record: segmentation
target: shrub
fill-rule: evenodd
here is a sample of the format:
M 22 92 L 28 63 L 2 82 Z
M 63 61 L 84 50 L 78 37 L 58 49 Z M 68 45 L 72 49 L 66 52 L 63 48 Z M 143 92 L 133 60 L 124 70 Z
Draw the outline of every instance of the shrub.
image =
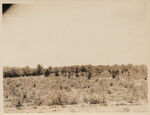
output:
M 59 72 L 57 70 L 55 73 L 55 76 L 59 76 Z
M 106 78 L 111 77 L 111 74 L 109 72 L 105 70 L 106 71 L 104 71 L 99 75 L 102 77 Z
M 42 65 L 38 64 L 37 67 L 37 74 L 38 76 L 43 74 L 43 70 L 44 72 Z
M 79 74 L 77 73 L 74 75 L 77 77 L 79 77 Z
M 88 79 L 90 80 L 92 76 L 92 72 L 88 72 Z
M 21 101 L 19 99 L 16 101 L 16 105 L 14 106 L 18 109 L 21 109 L 22 105 L 23 106 Z
M 48 106 L 49 104 L 49 106 L 54 105 L 63 105 L 67 104 L 67 96 L 65 94 L 57 93 L 55 94 L 54 95 L 54 96 L 50 98 Z
M 48 70 L 47 68 L 44 74 L 45 74 L 45 77 L 49 76 L 50 74 L 49 68 Z
M 38 106 L 42 105 L 43 101 L 44 100 L 40 97 L 34 99 L 34 104 Z
M 94 98 L 91 98 L 90 100 L 90 104 L 99 104 L 99 100 Z

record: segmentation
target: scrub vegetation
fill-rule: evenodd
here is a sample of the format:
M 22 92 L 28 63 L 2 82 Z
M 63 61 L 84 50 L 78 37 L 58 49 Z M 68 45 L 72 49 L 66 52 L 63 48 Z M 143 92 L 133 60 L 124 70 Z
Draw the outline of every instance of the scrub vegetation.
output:
M 46 106 L 51 108 L 56 107 L 61 107 L 66 108 L 64 107 L 70 106 L 74 107 L 78 105 L 83 105 L 79 108 L 83 108 L 87 105 L 92 106 L 92 105 L 97 106 L 122 106 L 127 105 L 131 106 L 140 105 L 144 105 L 148 103 L 148 80 L 147 67 L 144 65 L 134 65 L 130 64 L 126 65 L 111 65 L 113 66 L 105 65 L 96 66 L 88 65 L 65 66 L 63 67 L 51 67 L 44 68 L 39 64 L 37 68 L 23 67 L 24 68 L 18 67 L 3 67 L 3 88 L 4 96 L 3 94 L 4 100 L 4 111 L 9 112 L 8 108 L 16 108 L 19 112 L 19 110 L 26 109 L 26 107 L 31 107 L 36 110 L 40 106 Z M 123 111 L 130 111 L 129 108 L 124 108 Z

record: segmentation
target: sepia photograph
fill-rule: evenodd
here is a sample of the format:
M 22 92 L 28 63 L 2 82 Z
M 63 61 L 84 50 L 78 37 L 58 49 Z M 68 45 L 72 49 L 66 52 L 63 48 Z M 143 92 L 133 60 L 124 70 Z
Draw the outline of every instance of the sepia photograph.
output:
M 148 11 L 150 8 L 150 2 L 146 0 L 68 0 L 51 0 L 47 2 L 17 3 L 2 3 L 2 36 L 0 44 L 2 73 L 2 95 L 3 113 L 52 113 L 65 112 L 78 113 L 83 112 L 87 113 L 118 112 L 148 112 L 149 102 L 149 94 L 148 90 L 149 78 L 150 48 L 150 36 L 149 32 L 150 26 Z

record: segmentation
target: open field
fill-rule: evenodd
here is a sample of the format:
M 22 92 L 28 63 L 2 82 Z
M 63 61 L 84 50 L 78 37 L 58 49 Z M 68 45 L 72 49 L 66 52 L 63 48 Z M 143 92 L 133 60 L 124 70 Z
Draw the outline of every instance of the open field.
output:
M 104 71 L 99 74 L 95 74 L 93 73 L 90 79 L 86 73 L 79 72 L 77 77 L 75 73 L 68 77 L 64 74 L 59 73 L 58 77 L 54 72 L 50 75 L 45 77 L 44 75 L 36 76 L 29 76 L 10 78 L 4 78 L 3 82 L 4 90 L 4 112 L 88 112 L 98 112 L 109 111 L 124 112 L 135 111 L 133 112 L 140 111 L 147 111 L 148 97 L 148 82 L 146 74 L 130 72 L 130 75 L 126 74 L 118 74 L 115 78 L 111 75 Z

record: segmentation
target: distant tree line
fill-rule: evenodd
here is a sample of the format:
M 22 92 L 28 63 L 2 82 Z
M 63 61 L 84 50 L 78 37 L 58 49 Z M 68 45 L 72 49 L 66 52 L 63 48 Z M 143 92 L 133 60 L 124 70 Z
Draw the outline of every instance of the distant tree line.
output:
M 134 65 L 130 64 L 126 65 L 118 65 L 116 64 L 111 66 L 109 65 L 100 65 L 96 66 L 88 65 L 78 65 L 72 66 L 54 67 L 50 66 L 46 68 L 43 68 L 43 66 L 39 64 L 38 64 L 36 68 L 31 68 L 27 66 L 25 67 L 8 67 L 8 66 L 3 68 L 3 76 L 4 78 L 11 77 L 29 76 L 37 76 L 44 75 L 46 77 L 50 76 L 52 74 L 57 77 L 61 76 L 59 75 L 68 76 L 69 79 L 72 75 L 73 75 L 77 77 L 81 76 L 85 76 L 86 75 L 88 79 L 91 79 L 92 75 L 95 74 L 99 75 L 100 74 L 103 72 L 107 72 L 111 74 L 114 79 L 117 75 L 118 75 L 126 73 L 128 74 L 133 73 L 141 73 L 147 75 L 147 66 L 143 64 L 141 65 Z

